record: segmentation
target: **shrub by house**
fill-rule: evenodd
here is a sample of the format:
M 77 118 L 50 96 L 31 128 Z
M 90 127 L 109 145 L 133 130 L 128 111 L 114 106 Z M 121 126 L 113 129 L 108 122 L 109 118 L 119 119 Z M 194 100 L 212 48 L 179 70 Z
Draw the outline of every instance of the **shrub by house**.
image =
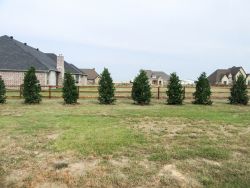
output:
M 139 74 L 134 80 L 132 88 L 132 99 L 137 103 L 142 105 L 147 104 L 149 104 L 151 100 L 152 95 L 151 90 L 151 89 L 148 78 L 145 71 L 141 70 Z
M 66 72 L 64 76 L 63 89 L 63 97 L 65 104 L 73 104 L 77 103 L 78 95 L 77 87 L 76 87 L 74 78 L 73 77 L 70 73 Z
M 111 76 L 107 68 L 104 68 L 103 73 L 102 71 L 101 77 L 99 81 L 99 85 L 98 90 L 99 95 L 98 99 L 101 104 L 112 104 L 114 103 L 116 99 L 115 98 L 115 89 L 113 81 Z
M 24 102 L 28 104 L 33 104 L 40 103 L 41 99 L 41 94 L 40 96 L 41 88 L 39 82 L 35 74 L 35 68 L 33 67 L 31 67 L 25 74 L 24 78 L 23 91 Z

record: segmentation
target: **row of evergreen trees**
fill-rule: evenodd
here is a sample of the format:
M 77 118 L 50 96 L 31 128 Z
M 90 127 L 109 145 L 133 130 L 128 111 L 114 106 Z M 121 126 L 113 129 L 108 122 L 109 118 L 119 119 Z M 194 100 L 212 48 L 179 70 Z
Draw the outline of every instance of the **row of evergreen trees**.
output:
M 135 103 L 142 105 L 149 104 L 151 100 L 152 96 L 150 84 L 147 76 L 145 71 L 141 70 L 139 75 L 135 78 L 133 83 L 131 96 Z M 182 105 L 185 98 L 185 88 L 181 84 L 180 80 L 176 73 L 172 73 L 170 76 L 169 84 L 168 84 L 166 93 L 167 97 L 167 104 L 172 105 Z M 195 91 L 193 94 L 194 99 L 193 104 L 212 105 L 211 96 L 212 94 L 211 89 L 206 73 L 202 73 L 198 79 L 195 83 L 196 87 Z M 101 104 L 112 104 L 115 100 L 115 88 L 111 77 L 108 69 L 104 69 L 103 73 L 101 75 L 101 79 L 99 83 L 99 100 Z M 231 95 L 229 99 L 230 104 L 240 104 L 247 105 L 249 100 L 246 82 L 246 80 L 243 75 L 240 75 L 231 88 Z
M 132 99 L 138 104 L 142 105 L 149 104 L 151 100 L 152 96 L 150 84 L 147 76 L 145 71 L 140 71 L 140 73 L 134 80 L 131 95 Z M 25 74 L 23 88 L 23 92 L 24 102 L 30 104 L 35 104 L 41 102 L 41 94 L 40 96 L 41 88 L 39 82 L 35 74 L 35 68 L 31 67 Z M 102 104 L 113 104 L 115 101 L 115 87 L 109 71 L 105 68 L 101 75 L 98 88 L 99 96 L 98 100 Z M 167 97 L 167 104 L 172 105 L 182 105 L 185 98 L 185 90 L 181 84 L 180 80 L 176 73 L 172 73 L 168 84 L 166 93 Z M 212 105 L 211 96 L 211 88 L 209 82 L 205 73 L 202 73 L 196 82 L 195 81 L 196 89 L 194 93 L 193 92 L 194 99 L 193 103 L 195 104 Z M 231 89 L 231 95 L 229 98 L 229 102 L 232 104 L 240 104 L 247 105 L 249 100 L 247 89 L 246 80 L 243 75 L 240 75 L 233 85 Z M 77 103 L 77 99 L 79 98 L 77 88 L 75 84 L 75 80 L 70 73 L 65 73 L 63 87 L 63 96 L 65 104 L 73 104 Z M 0 76 L 0 103 L 6 103 L 6 90 L 4 82 Z

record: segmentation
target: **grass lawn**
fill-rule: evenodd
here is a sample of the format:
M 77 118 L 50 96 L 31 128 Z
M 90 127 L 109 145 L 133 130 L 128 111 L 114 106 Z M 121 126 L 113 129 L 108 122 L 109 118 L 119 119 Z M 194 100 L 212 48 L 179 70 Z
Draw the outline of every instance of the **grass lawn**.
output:
M 11 99 L 4 105 L 0 105 L 0 187 L 144 187 L 250 187 L 250 106 L 232 106 L 220 101 L 215 102 L 213 106 L 198 106 L 187 103 L 182 106 L 166 106 L 163 101 L 153 101 L 152 105 L 146 106 L 133 105 L 130 100 L 118 100 L 116 104 L 108 106 L 100 105 L 94 100 L 81 100 L 79 105 L 71 106 L 63 105 L 62 100 L 45 100 L 39 105 L 24 105 L 21 100 Z

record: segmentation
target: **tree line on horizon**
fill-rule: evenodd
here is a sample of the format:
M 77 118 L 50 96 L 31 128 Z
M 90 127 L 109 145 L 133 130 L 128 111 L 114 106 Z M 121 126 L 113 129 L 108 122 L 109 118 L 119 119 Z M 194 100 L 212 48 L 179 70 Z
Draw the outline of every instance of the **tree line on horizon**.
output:
M 131 97 L 135 104 L 144 105 L 150 104 L 152 96 L 151 87 L 147 76 L 145 71 L 141 70 L 139 74 L 134 79 L 131 93 Z M 39 104 L 42 100 L 40 92 L 41 92 L 41 87 L 37 78 L 35 74 L 35 68 L 31 67 L 25 74 L 24 78 L 23 89 L 24 104 Z M 104 69 L 100 76 L 101 77 L 99 82 L 98 91 L 99 95 L 98 100 L 100 104 L 112 104 L 116 101 L 115 94 L 115 86 L 113 82 L 112 78 L 107 68 Z M 194 101 L 191 103 L 202 105 L 212 105 L 211 94 L 212 96 L 211 88 L 207 77 L 204 71 L 198 78 L 195 82 L 195 91 L 193 94 Z M 167 97 L 166 103 L 169 105 L 182 105 L 185 98 L 185 88 L 181 85 L 181 81 L 176 73 L 172 73 L 168 84 L 166 93 Z M 248 105 L 249 99 L 246 82 L 246 78 L 242 75 L 240 75 L 237 80 L 233 82 L 233 84 L 230 89 L 230 96 L 228 99 L 230 104 L 237 104 Z M 66 72 L 64 76 L 63 84 L 62 95 L 65 104 L 76 104 L 79 97 L 78 91 L 73 77 L 70 73 Z M 4 104 L 6 101 L 6 90 L 4 82 L 0 76 L 0 104 Z

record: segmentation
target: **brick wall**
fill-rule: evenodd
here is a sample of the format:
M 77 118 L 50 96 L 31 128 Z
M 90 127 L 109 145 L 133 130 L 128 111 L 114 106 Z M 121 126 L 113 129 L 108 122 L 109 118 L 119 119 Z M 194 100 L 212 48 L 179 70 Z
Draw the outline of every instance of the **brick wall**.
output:
M 19 86 L 24 83 L 23 82 L 25 72 L 1 72 L 0 70 L 0 75 L 4 81 L 5 85 L 8 86 Z M 47 73 L 36 73 L 36 75 L 41 85 L 47 85 Z

